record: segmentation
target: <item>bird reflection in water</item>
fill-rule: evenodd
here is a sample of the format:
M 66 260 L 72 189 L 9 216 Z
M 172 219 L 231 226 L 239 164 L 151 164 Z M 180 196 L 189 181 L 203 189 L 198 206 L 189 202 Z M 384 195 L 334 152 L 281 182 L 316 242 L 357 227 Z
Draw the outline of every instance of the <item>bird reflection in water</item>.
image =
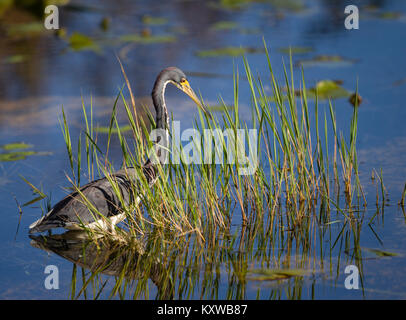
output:
M 140 240 L 125 241 L 118 237 L 101 237 L 95 240 L 88 237 L 87 233 L 82 231 L 68 231 L 62 234 L 30 236 L 32 246 L 58 255 L 74 264 L 74 271 L 78 267 L 89 270 L 91 274 L 88 280 L 83 280 L 83 284 L 78 293 L 72 292 L 72 297 L 80 298 L 81 293 L 86 299 L 86 288 L 92 283 L 91 279 L 96 279 L 98 275 L 106 275 L 111 277 L 115 277 L 116 282 L 109 297 L 119 294 L 121 298 L 121 292 L 126 292 L 129 286 L 135 284 L 136 290 L 134 296 L 147 288 L 147 280 L 150 279 L 157 289 L 157 299 L 173 299 L 173 286 L 172 279 L 160 261 L 156 254 L 147 254 L 145 251 L 146 243 Z M 72 277 L 72 291 L 76 286 L 76 277 Z M 100 295 L 106 284 L 105 282 L 97 294 L 97 298 Z

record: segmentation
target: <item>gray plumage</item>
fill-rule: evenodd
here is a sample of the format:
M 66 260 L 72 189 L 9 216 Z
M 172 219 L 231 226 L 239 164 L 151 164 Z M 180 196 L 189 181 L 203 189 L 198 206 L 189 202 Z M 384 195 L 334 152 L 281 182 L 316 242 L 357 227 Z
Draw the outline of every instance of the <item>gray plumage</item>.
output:
M 64 228 L 74 230 L 81 229 L 82 225 L 96 228 L 105 229 L 121 221 L 126 217 L 123 208 L 130 205 L 137 205 L 140 201 L 140 197 L 136 193 L 140 188 L 136 169 L 132 168 L 126 169 L 122 169 L 111 175 L 111 178 L 119 189 L 123 201 L 119 199 L 110 182 L 106 177 L 93 181 L 86 185 L 80 188 L 80 192 L 74 192 L 68 195 L 54 206 L 45 216 L 30 225 L 30 233 L 42 232 L 54 228 Z M 150 187 L 152 187 L 156 180 L 156 171 L 154 166 L 148 161 L 142 170 L 147 180 Z M 100 214 L 108 218 L 111 225 L 105 223 L 107 220 L 100 216 Z M 88 201 L 96 210 L 89 210 L 89 206 Z

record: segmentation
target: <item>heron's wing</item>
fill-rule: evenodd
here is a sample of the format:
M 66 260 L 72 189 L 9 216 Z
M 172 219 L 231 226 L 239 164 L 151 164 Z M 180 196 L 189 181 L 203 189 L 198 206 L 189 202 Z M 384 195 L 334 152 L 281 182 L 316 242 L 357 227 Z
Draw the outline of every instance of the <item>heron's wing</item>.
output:
M 137 196 L 139 188 L 139 183 L 135 168 L 126 168 L 118 171 L 109 178 L 115 182 L 112 185 L 107 177 L 93 181 L 67 196 L 55 205 L 51 211 L 30 226 L 30 233 L 41 232 L 53 228 L 61 227 L 68 228 L 78 226 L 83 224 L 87 225 L 103 218 L 100 215 L 110 218 L 122 213 L 125 206 L 139 203 L 139 197 Z M 118 196 L 114 188 L 118 188 L 120 192 L 120 196 Z

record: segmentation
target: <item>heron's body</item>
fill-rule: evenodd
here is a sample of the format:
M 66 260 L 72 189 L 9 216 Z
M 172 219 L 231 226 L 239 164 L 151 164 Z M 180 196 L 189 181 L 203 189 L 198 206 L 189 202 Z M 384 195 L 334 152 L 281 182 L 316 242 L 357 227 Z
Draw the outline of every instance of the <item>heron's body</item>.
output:
M 30 225 L 30 233 L 41 232 L 54 228 L 64 228 L 73 230 L 80 229 L 84 226 L 91 228 L 98 228 L 103 229 L 108 228 L 123 220 L 127 216 L 122 207 L 134 206 L 138 205 L 141 200 L 137 188 L 139 184 L 138 170 L 131 168 L 124 168 L 114 173 L 110 177 L 120 189 L 121 201 L 108 178 L 103 178 L 92 182 L 82 187 L 77 191 L 70 194 L 59 202 L 44 216 Z M 164 98 L 165 88 L 168 83 L 172 83 L 191 97 L 201 107 L 196 96 L 190 87 L 183 72 L 177 68 L 171 67 L 163 70 L 158 76 L 152 92 L 152 97 L 156 112 L 156 127 L 165 130 L 166 134 L 164 138 L 165 141 L 160 141 L 160 145 L 167 145 L 169 137 L 169 126 L 168 115 Z M 151 188 L 157 179 L 157 167 L 149 160 L 143 165 L 142 171 L 148 183 Z
M 45 216 L 30 225 L 30 233 L 41 232 L 54 228 L 64 228 L 72 230 L 79 230 L 84 226 L 94 229 L 106 229 L 120 222 L 125 218 L 126 214 L 122 207 L 131 205 L 136 206 L 140 201 L 140 197 L 134 193 L 139 187 L 139 181 L 136 168 L 126 168 L 116 172 L 109 177 L 120 190 L 121 200 L 118 197 L 110 181 L 106 177 L 91 182 L 80 188 L 79 190 L 68 195 L 54 206 Z M 154 184 L 156 180 L 155 169 L 152 165 L 147 165 L 142 168 L 150 187 Z M 89 211 L 89 205 L 95 209 Z M 101 214 L 109 219 L 104 219 Z

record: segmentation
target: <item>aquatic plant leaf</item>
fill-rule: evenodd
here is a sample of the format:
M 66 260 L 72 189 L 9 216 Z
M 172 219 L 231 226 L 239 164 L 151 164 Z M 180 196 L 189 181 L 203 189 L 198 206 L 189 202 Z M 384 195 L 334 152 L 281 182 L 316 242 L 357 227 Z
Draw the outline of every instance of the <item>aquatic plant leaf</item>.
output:
M 155 17 L 147 15 L 146 15 L 142 17 L 142 22 L 143 24 L 154 25 L 163 25 L 167 23 L 169 21 L 165 18 L 161 17 Z
M 400 12 L 395 12 L 397 11 L 390 12 L 392 11 L 385 11 L 387 12 L 382 12 L 377 15 L 379 18 L 384 19 L 391 20 L 395 20 L 400 18 L 404 15 Z
M 231 47 L 226 47 L 209 50 L 202 50 L 197 52 L 196 54 L 198 57 L 205 58 L 212 57 L 229 56 L 234 57 L 241 56 L 248 53 L 256 53 L 263 52 L 263 50 L 262 49 L 247 47 L 235 47 L 229 46 Z
M 0 146 L 1 149 L 8 150 L 25 149 L 27 149 L 33 147 L 33 145 L 27 144 L 23 142 L 18 142 L 16 143 L 11 143 Z
M 47 197 L 45 195 L 41 195 L 39 196 L 38 196 L 31 200 L 23 204 L 22 207 L 25 207 L 35 203 Z
M 220 31 L 226 30 L 230 30 L 234 29 L 238 27 L 238 25 L 236 22 L 230 21 L 220 21 L 218 22 L 213 24 L 210 28 L 211 30 Z
M 289 53 L 296 54 L 303 54 L 312 52 L 315 50 L 311 47 L 298 47 L 292 46 L 290 47 L 282 47 L 278 49 L 279 52 L 285 54 L 291 54 Z
M 311 99 L 315 99 L 317 93 L 319 99 L 323 100 L 332 99 L 347 98 L 351 96 L 351 92 L 339 85 L 340 81 L 326 80 L 321 81 L 317 82 L 316 86 L 307 90 L 306 93 L 307 98 Z M 302 95 L 301 94 L 301 90 L 298 90 L 294 93 L 298 96 Z
M 365 248 L 365 250 L 366 250 L 373 253 L 377 256 L 382 257 L 388 257 L 399 256 L 399 254 L 397 253 L 386 251 L 385 251 L 378 249 Z
M 274 9 L 279 10 L 284 10 L 288 11 L 297 12 L 301 11 L 305 9 L 305 4 L 304 6 L 303 0 L 221 0 L 217 3 L 211 3 L 211 7 L 216 7 L 222 9 L 234 10 L 241 9 L 253 3 L 264 3 L 262 2 L 268 3 L 272 5 Z
M 21 175 L 20 176 L 20 177 L 24 182 L 30 186 L 34 193 L 35 193 L 44 198 L 47 196 L 40 190 L 31 183 Z
M 125 42 L 131 42 L 144 44 L 165 43 L 170 42 L 174 42 L 176 41 L 176 37 L 171 35 L 163 35 L 157 36 L 151 35 L 147 35 L 131 34 L 127 34 L 129 35 L 124 35 L 119 38 L 120 41 Z
M 23 150 L 28 149 L 33 147 L 33 145 L 22 142 L 14 142 L 16 143 L 11 143 L 3 145 L 0 146 L 0 150 L 1 149 L 5 151 L 4 153 L 0 153 L 0 162 L 7 162 L 21 160 L 25 159 L 27 156 L 36 155 L 47 155 L 51 154 L 50 152 L 46 152 L 26 151 L 14 151 L 17 150 Z
M 8 162 L 12 161 L 23 160 L 27 157 L 33 155 L 38 155 L 42 156 L 47 155 L 52 155 L 52 152 L 46 152 L 28 151 L 14 151 L 16 152 L 0 153 L 0 162 Z
M 304 6 L 303 0 L 267 0 L 267 2 L 270 2 L 275 9 L 297 12 L 303 11 L 305 8 L 305 4 Z
M 4 153 L 0 153 L 0 162 L 7 162 L 21 160 L 25 159 L 28 156 L 36 154 L 36 152 L 34 151 L 20 151 L 18 152 Z
M 250 280 L 259 281 L 270 281 L 287 279 L 293 277 L 299 277 L 308 274 L 308 271 L 303 269 L 257 269 L 249 271 L 249 274 L 253 274 L 255 275 L 249 277 Z
M 254 0 L 220 0 L 220 1 L 218 4 L 219 7 L 225 9 L 240 9 L 245 6 L 252 2 L 254 2 Z
M 76 32 L 75 32 L 70 36 L 69 41 L 69 45 L 74 51 L 91 50 L 96 52 L 100 52 L 101 48 L 89 37 L 83 34 Z
M 303 59 L 298 61 L 297 64 L 302 66 L 304 67 L 325 66 L 335 67 L 344 66 L 348 66 L 353 64 L 357 61 L 356 60 L 346 59 L 340 56 L 336 55 L 319 55 L 315 57 L 310 59 Z

